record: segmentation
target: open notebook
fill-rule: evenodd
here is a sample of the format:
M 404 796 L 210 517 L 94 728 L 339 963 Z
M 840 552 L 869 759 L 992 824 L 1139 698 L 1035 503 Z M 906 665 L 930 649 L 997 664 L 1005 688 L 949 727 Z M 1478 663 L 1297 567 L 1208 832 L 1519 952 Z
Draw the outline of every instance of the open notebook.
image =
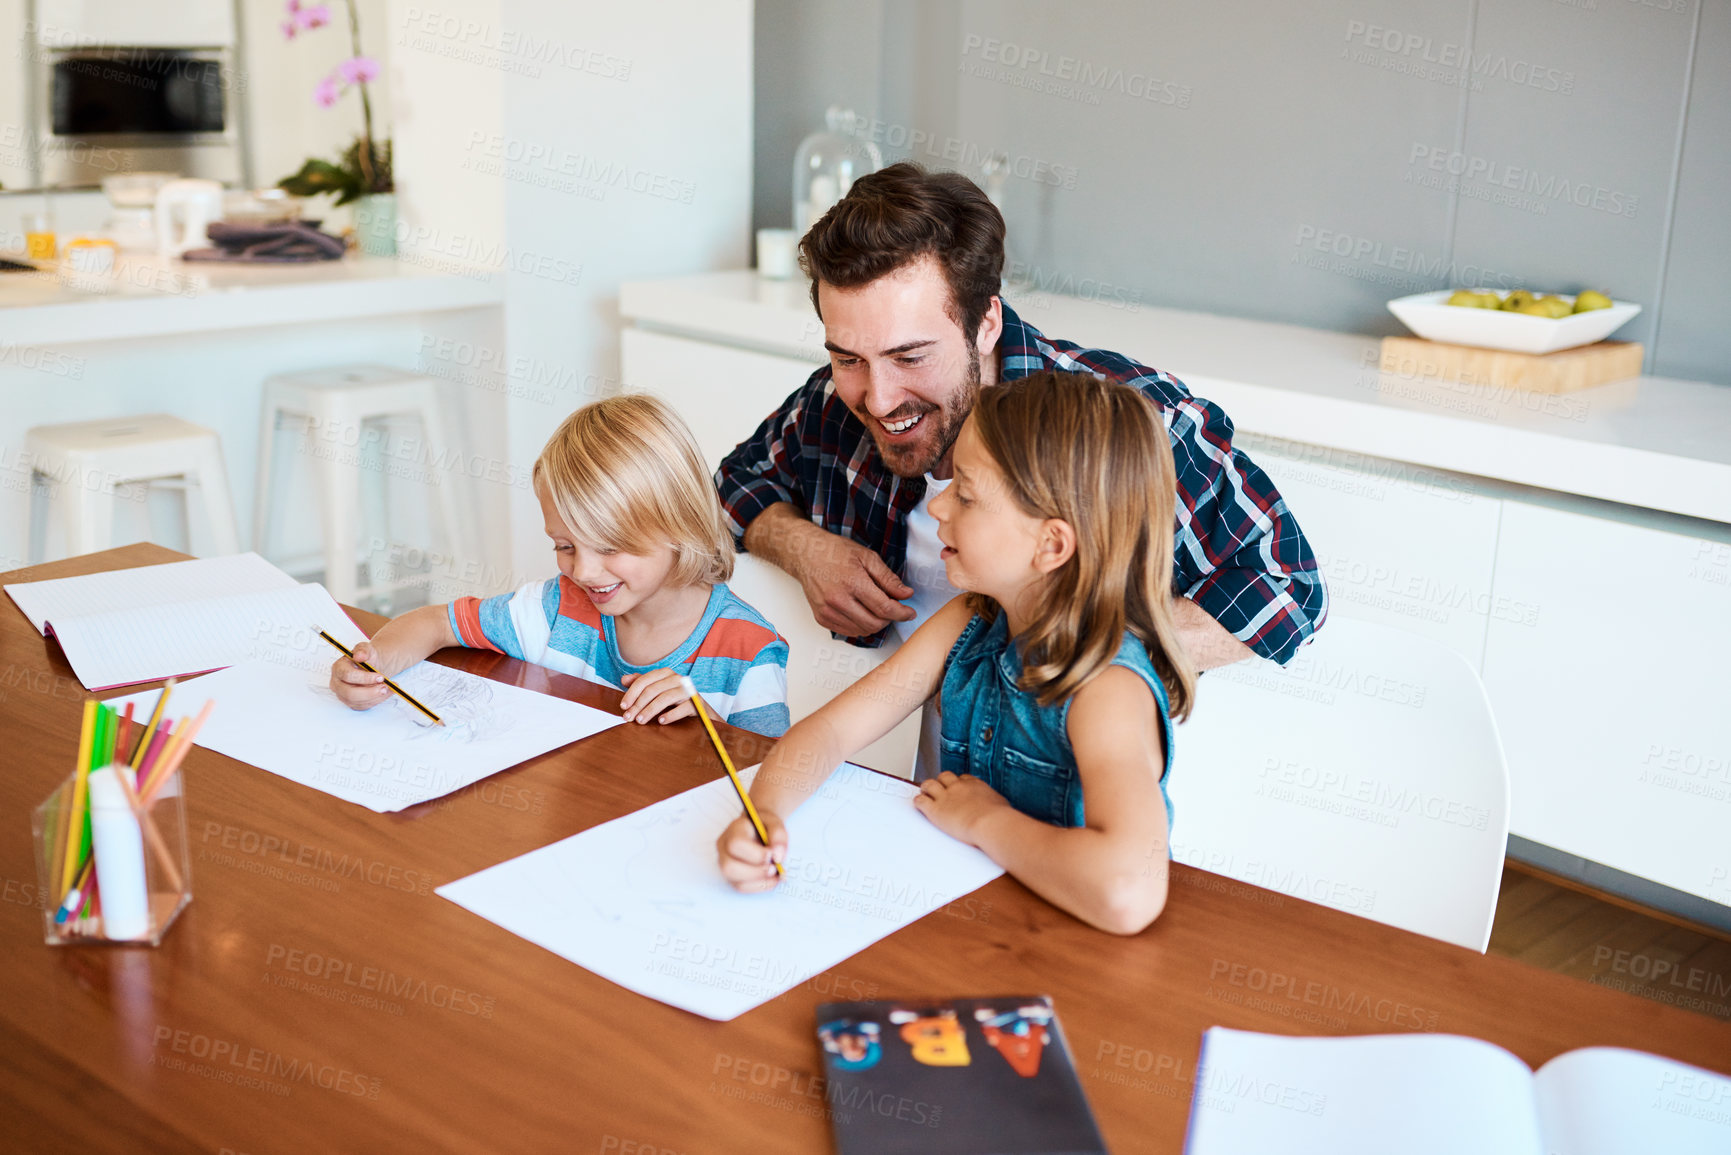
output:
M 1195 1082 L 1186 1155 L 1230 1155 L 1277 1150 L 1292 1155 L 1456 1155 L 1652 1155 L 1724 1155 L 1731 1150 L 1731 1078 L 1643 1052 L 1609 1047 L 1584 1048 L 1559 1055 L 1534 1072 L 1512 1053 L 1483 1040 L 1451 1035 L 1397 1035 L 1323 1038 L 1278 1036 L 1216 1027 L 1206 1031 Z
M 319 584 L 301 585 L 259 556 L 251 553 L 5 586 L 6 592 L 39 630 L 56 638 L 80 682 L 88 689 L 101 690 L 205 672 L 252 658 L 286 659 L 316 649 L 327 666 L 331 656 L 316 634 L 322 628 L 350 645 L 364 637 Z

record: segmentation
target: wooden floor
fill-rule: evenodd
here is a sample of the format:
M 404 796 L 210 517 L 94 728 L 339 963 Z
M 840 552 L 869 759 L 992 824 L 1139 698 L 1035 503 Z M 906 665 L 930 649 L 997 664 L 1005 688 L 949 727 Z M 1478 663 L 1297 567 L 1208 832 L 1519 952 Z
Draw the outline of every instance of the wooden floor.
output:
M 1581 892 L 1511 861 L 1505 866 L 1489 952 L 1724 1020 L 1731 1020 L 1731 938 Z

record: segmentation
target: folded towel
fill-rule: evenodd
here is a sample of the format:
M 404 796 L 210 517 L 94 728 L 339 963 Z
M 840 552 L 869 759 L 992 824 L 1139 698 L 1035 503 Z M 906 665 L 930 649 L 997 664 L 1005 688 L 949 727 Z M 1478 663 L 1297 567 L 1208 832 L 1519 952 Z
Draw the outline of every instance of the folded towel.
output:
M 188 250 L 182 259 L 193 261 L 292 263 L 340 259 L 344 251 L 343 239 L 323 232 L 309 222 L 291 221 L 268 225 L 239 225 L 217 222 L 207 226 L 207 237 L 218 247 Z

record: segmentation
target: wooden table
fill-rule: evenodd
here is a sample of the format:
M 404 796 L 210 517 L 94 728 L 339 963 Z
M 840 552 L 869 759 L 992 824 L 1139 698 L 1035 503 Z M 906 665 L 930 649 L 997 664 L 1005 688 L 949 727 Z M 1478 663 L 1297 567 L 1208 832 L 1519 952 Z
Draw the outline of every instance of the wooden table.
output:
M 1731 1024 L 1474 952 L 1178 865 L 1167 911 L 1149 932 L 1124 940 L 1093 931 L 1004 877 L 730 1023 L 714 1023 L 629 993 L 433 895 L 431 889 L 717 776 L 699 725 L 623 726 L 504 772 L 456 795 L 396 814 L 375 814 L 200 748 L 186 762 L 195 899 L 159 949 L 45 947 L 27 815 L 73 765 L 82 690 L 59 652 L 7 601 L 0 611 L 0 800 L 0 936 L 0 1145 L 16 1151 L 565 1151 L 647 1155 L 826 1151 L 829 1144 L 812 1009 L 830 999 L 1051 993 L 1100 1124 L 1114 1152 L 1179 1151 L 1201 1033 L 1212 1024 L 1283 1033 L 1356 1034 L 1418 1029 L 1486 1037 L 1535 1066 L 1567 1049 L 1600 1043 L 1645 1049 L 1731 1074 Z M 445 652 L 440 660 L 494 678 L 616 711 L 618 692 L 488 654 Z M 178 553 L 136 545 L 2 576 L 8 582 L 180 559 Z M 760 757 L 766 743 L 734 730 L 727 738 L 744 760 Z

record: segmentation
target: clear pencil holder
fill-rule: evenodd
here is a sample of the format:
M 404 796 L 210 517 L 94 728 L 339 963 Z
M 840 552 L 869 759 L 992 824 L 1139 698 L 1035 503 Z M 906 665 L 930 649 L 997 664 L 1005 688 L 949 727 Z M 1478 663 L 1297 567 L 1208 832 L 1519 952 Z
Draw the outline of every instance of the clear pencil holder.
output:
M 91 837 L 86 839 L 83 819 L 71 830 L 77 774 L 69 775 L 31 814 L 37 867 L 43 903 L 44 934 L 47 945 L 123 944 L 157 946 L 192 896 L 183 779 L 178 769 L 156 788 L 148 804 L 139 802 L 145 819 L 140 823 L 129 801 L 110 792 L 110 797 L 93 799 L 87 781 L 80 813 L 89 813 Z M 93 860 L 94 895 L 90 896 L 90 880 L 81 888 L 77 909 L 64 919 L 58 917 L 71 887 L 76 886 L 85 862 Z M 75 866 L 68 868 L 68 841 L 76 841 Z M 106 862 L 98 852 L 108 849 Z M 119 774 L 125 767 L 109 767 Z

